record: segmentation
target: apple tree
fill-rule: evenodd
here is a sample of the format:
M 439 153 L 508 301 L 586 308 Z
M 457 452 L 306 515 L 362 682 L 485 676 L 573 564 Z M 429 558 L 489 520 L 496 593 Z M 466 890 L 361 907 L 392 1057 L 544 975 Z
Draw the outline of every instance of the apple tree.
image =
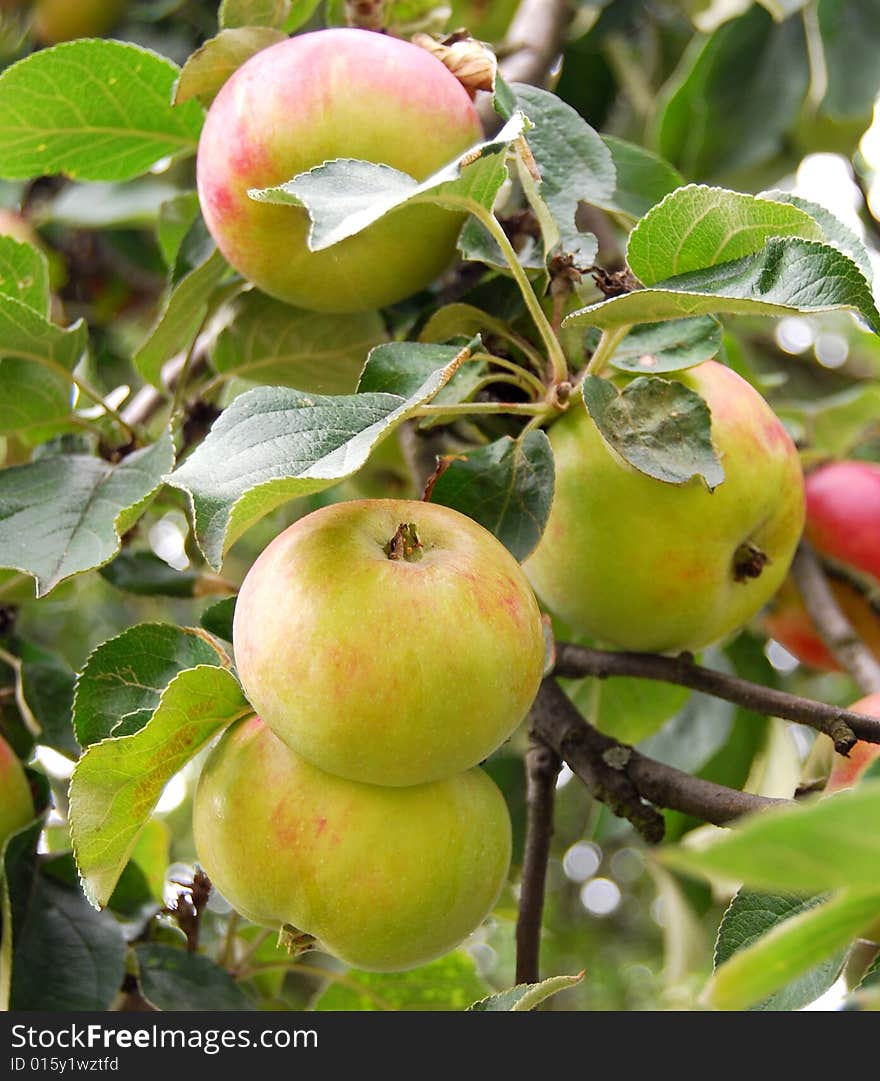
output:
M 831 990 L 853 1010 L 880 1004 L 880 345 L 873 272 L 880 241 L 877 125 L 879 14 L 870 0 L 762 3 L 370 0 L 171 0 L 158 4 L 0 3 L 0 1006 L 13 1010 L 472 1010 L 803 1009 Z

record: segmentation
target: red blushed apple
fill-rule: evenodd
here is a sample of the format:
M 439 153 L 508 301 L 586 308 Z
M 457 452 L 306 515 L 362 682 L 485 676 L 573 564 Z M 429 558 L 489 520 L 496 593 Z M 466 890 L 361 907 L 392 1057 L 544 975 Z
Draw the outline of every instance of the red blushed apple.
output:
M 279 740 L 258 718 L 240 722 L 223 735 L 204 765 L 194 801 L 194 833 L 199 859 L 212 881 L 234 907 L 252 921 L 278 929 L 289 925 L 312 935 L 334 955 L 356 967 L 378 971 L 399 970 L 423 964 L 457 946 L 489 913 L 508 874 L 512 830 L 505 802 L 494 782 L 478 768 L 431 784 L 399 788 L 360 784 L 330 775 L 309 764 Z
M 842 461 L 827 464 L 808 474 L 805 481 L 806 507 L 805 535 L 815 549 L 845 576 L 848 572 L 868 585 L 880 586 L 880 464 L 858 461 Z M 764 622 L 766 631 L 803 663 L 821 670 L 839 670 L 839 665 L 823 643 L 810 618 L 793 583 L 788 580 L 775 598 Z M 876 656 L 880 659 L 880 611 L 855 584 L 833 576 L 831 584 L 836 599 L 856 631 Z
M 248 699 L 274 733 L 310 762 L 339 776 L 374 784 L 402 786 L 436 780 L 470 768 L 492 753 L 522 721 L 537 692 L 544 666 L 544 640 L 538 604 L 518 563 L 491 533 L 462 514 L 437 504 L 400 500 L 359 500 L 327 506 L 295 522 L 267 547 L 249 570 L 236 601 L 233 634 L 236 665 Z
M 36 0 L 33 19 L 33 32 L 36 39 L 45 46 L 84 37 L 97 37 L 106 34 L 121 19 L 127 5 L 127 0 Z
M 710 408 L 712 440 L 725 472 L 725 480 L 711 493 L 699 477 L 680 485 L 664 483 L 635 470 L 608 447 L 581 401 L 549 429 L 556 470 L 555 494 L 544 536 L 524 568 L 540 599 L 569 626 L 599 641 L 634 650 L 670 652 L 700 648 L 740 628 L 768 601 L 785 577 L 801 533 L 804 511 L 802 474 L 797 451 L 780 421 L 753 387 L 728 368 L 712 360 L 670 376 L 701 395 Z
M 824 791 L 828 794 L 853 786 L 871 765 L 880 755 L 880 745 L 859 740 L 847 756 L 834 754 L 833 766 Z M 849 707 L 852 711 L 880 718 L 880 693 L 874 693 L 859 700 Z
M 22 828 L 34 817 L 35 813 L 31 792 L 22 764 L 8 743 L 0 737 L 0 850 L 11 834 Z
M 330 312 L 350 312 L 377 308 L 407 297 L 432 281 L 451 261 L 463 217 L 436 206 L 403 207 L 359 234 L 318 253 L 307 248 L 308 216 L 304 208 L 257 203 L 248 197 L 248 190 L 278 185 L 326 161 L 343 157 L 387 164 L 421 181 L 479 140 L 482 129 L 468 93 L 442 63 L 423 49 L 393 37 L 357 29 L 331 29 L 301 35 L 265 49 L 250 59 L 226 82 L 210 108 L 200 140 L 197 163 L 198 190 L 204 218 L 222 253 L 243 276 L 271 295 L 304 308 Z

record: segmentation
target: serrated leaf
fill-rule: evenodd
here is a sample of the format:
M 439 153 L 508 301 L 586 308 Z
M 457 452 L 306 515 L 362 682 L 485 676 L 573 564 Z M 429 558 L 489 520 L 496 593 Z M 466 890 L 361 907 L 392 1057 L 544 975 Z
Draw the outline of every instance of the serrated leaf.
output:
M 680 485 L 700 476 L 711 491 L 724 480 L 724 471 L 712 444 L 710 411 L 704 400 L 694 391 L 678 382 L 654 376 L 634 379 L 620 392 L 608 381 L 596 376 L 587 376 L 580 386 L 588 412 L 606 444 L 635 469 L 658 480 Z
M 248 195 L 257 202 L 305 207 L 310 217 L 308 244 L 310 251 L 322 251 L 363 230 L 393 210 L 412 201 L 431 202 L 441 196 L 463 201 L 474 200 L 489 209 L 507 174 L 503 151 L 524 132 L 525 120 L 518 112 L 493 139 L 478 144 L 421 182 L 387 165 L 352 159 L 340 159 L 324 163 L 275 187 L 249 190 Z
M 570 314 L 562 325 L 589 325 L 603 328 L 721 313 L 768 316 L 820 312 L 847 309 L 858 312 L 871 328 L 880 328 L 880 317 L 868 285 L 852 260 L 827 245 L 795 238 L 773 238 L 767 241 L 763 252 L 666 280 L 656 285 L 591 305 Z
M 353 393 L 369 350 L 387 337 L 383 319 L 378 312 L 330 315 L 298 309 L 254 290 L 237 299 L 234 317 L 218 337 L 211 354 L 211 364 L 217 372 L 227 378 L 235 377 L 258 383 L 293 387 L 306 392 L 328 394 Z
M 385 393 L 362 393 L 352 396 L 309 396 L 290 388 L 259 387 L 236 398 L 220 417 L 202 444 L 168 479 L 169 484 L 189 493 L 193 508 L 197 540 L 209 563 L 217 569 L 228 547 L 254 523 L 276 507 L 296 497 L 319 491 L 355 473 L 367 460 L 374 447 L 449 381 L 458 366 L 456 362 L 432 373 L 411 397 Z
M 694 271 L 730 262 L 761 251 L 770 238 L 788 235 L 821 242 L 825 238 L 821 227 L 807 212 L 796 206 L 727 190 L 699 185 L 688 185 L 673 192 L 645 215 L 631 232 L 627 247 L 627 262 L 634 274 L 647 286 Z
M 224 28 L 253 27 L 281 27 L 291 12 L 291 0 L 222 0 L 219 8 L 218 19 L 220 26 Z
M 523 84 L 513 84 L 513 89 L 518 106 L 534 125 L 526 137 L 541 174 L 540 193 L 560 229 L 563 250 L 577 254 L 579 264 L 590 265 L 597 251 L 595 236 L 578 232 L 574 217 L 581 201 L 598 205 L 611 199 L 616 187 L 616 172 L 611 152 L 598 134 L 572 107 L 548 91 Z
M 287 39 L 286 33 L 268 26 L 248 25 L 234 28 L 222 29 L 219 34 L 203 43 L 185 62 L 174 88 L 173 101 L 175 105 L 197 98 L 204 105 L 209 105 L 227 79 L 249 58 L 264 49 Z
M 210 300 L 216 289 L 230 271 L 229 265 L 217 249 L 213 248 L 203 262 L 170 284 L 162 309 L 154 326 L 135 354 L 133 360 L 141 375 L 156 387 L 161 385 L 162 366 L 177 353 L 189 347 L 199 330 L 208 312 Z
M 437 478 L 431 490 L 431 501 L 453 508 L 470 517 L 492 532 L 519 562 L 525 560 L 539 542 L 548 518 L 553 497 L 554 481 L 553 455 L 546 434 L 541 431 L 534 431 L 517 440 L 507 436 L 483 447 L 454 456 Z
M 789 203 L 808 213 L 820 226 L 826 243 L 838 249 L 855 263 L 869 284 L 873 281 L 873 268 L 865 245 L 853 231 L 822 205 L 802 198 L 789 192 L 774 189 L 760 193 L 760 198 L 773 200 L 778 203 Z
M 106 904 L 141 830 L 152 812 L 167 782 L 223 728 L 252 712 L 235 677 L 226 669 L 203 665 L 180 672 L 167 686 L 149 722 L 134 734 L 95 743 L 84 752 L 71 777 L 69 821 L 74 852 L 87 899 L 97 908 Z
M 516 341 L 516 335 L 505 321 L 473 305 L 458 302 L 446 305 L 436 310 L 426 322 L 419 335 L 420 342 L 439 343 L 457 337 L 472 338 L 483 333 L 493 334 L 509 341 Z
M 762 1009 L 798 1009 L 806 994 L 812 994 L 811 1001 L 834 982 L 845 958 L 845 949 L 859 933 L 880 915 L 880 894 L 875 887 L 875 892 L 844 892 L 823 903 L 810 905 L 784 919 L 736 952 L 718 967 L 707 988 L 707 1000 L 718 1009 L 740 1010 L 762 1002 Z M 793 989 L 785 986 L 797 980 L 800 985 Z M 772 1004 L 767 1006 L 766 1000 L 775 993 Z M 814 971 L 821 964 L 824 970 Z
M 616 173 L 616 185 L 610 198 L 599 200 L 586 200 L 601 209 L 622 214 L 637 221 L 668 194 L 683 184 L 683 178 L 675 168 L 661 157 L 638 145 L 612 136 L 602 135 L 602 140 L 610 152 Z
M 150 551 L 125 549 L 111 562 L 100 568 L 99 575 L 119 590 L 141 596 L 191 597 L 209 592 L 217 592 L 220 582 L 207 580 L 201 571 L 192 569 L 178 570 L 170 565 Z
M 228 972 L 206 956 L 189 952 L 184 949 L 158 943 L 143 943 L 135 947 L 138 969 L 139 988 L 147 1000 L 160 1011 L 250 1011 L 256 1008 Z
M 708 876 L 717 875 L 736 880 L 756 889 L 811 894 L 846 888 L 865 891 L 876 890 L 880 875 L 880 832 L 865 828 L 865 824 L 880 820 L 880 782 L 867 782 L 857 788 L 840 792 L 816 802 L 803 802 L 750 815 L 700 851 L 679 847 L 666 849 L 660 858 L 671 866 L 691 874 Z
M 693 319 L 674 320 L 658 324 L 646 324 L 633 327 L 616 349 L 610 360 L 611 366 L 621 371 L 658 374 L 686 369 L 717 356 L 721 347 L 722 329 L 718 321 L 709 315 Z
M 223 640 L 231 643 L 233 635 L 233 617 L 237 598 L 233 596 L 219 601 L 208 607 L 202 614 L 200 618 L 200 624 L 210 633 Z
M 120 548 L 120 535 L 134 524 L 175 459 L 171 438 L 167 433 L 156 443 L 132 454 L 115 466 L 98 458 L 82 455 L 57 455 L 0 471 L 0 566 L 13 568 L 36 578 L 36 595 L 41 598 L 65 578 L 108 562 Z
M 50 310 L 50 296 L 48 266 L 44 255 L 30 244 L 17 242 L 13 237 L 0 235 L 0 293 L 21 302 L 43 317 L 48 318 Z
M 202 665 L 228 666 L 228 661 L 221 649 L 200 630 L 156 623 L 136 625 L 98 646 L 90 655 L 77 680 L 73 708 L 73 726 L 80 744 L 85 747 L 114 735 L 131 734 L 141 729 L 153 715 L 167 686 L 180 672 Z
M 810 66 L 802 19 L 790 19 L 778 24 L 756 4 L 743 15 L 724 24 L 707 38 L 696 38 L 671 79 L 664 106 L 658 112 L 656 145 L 659 152 L 691 178 L 710 179 L 756 166 L 780 152 L 805 100 L 810 80 Z
M 461 1011 L 489 988 L 477 971 L 473 959 L 463 951 L 457 950 L 429 964 L 400 973 L 371 973 L 352 970 L 345 973 L 345 983 L 330 982 L 314 1002 L 314 1011 L 374 1011 L 378 1010 Z
M 454 346 L 406 342 L 389 342 L 377 346 L 371 350 L 363 367 L 357 387 L 358 393 L 388 393 L 406 397 L 416 394 L 425 382 L 435 372 L 456 362 L 463 352 L 462 347 Z
M 477 1001 L 468 1007 L 468 1012 L 523 1012 L 533 1010 L 551 996 L 577 985 L 583 980 L 584 972 L 574 976 L 556 976 L 537 983 L 519 984 L 510 989 Z
M 111 40 L 82 39 L 34 52 L 0 73 L 0 176 L 15 180 L 56 173 L 83 180 L 128 180 L 146 172 L 161 159 L 195 151 L 203 117 L 202 107 L 195 101 L 175 110 L 169 100 L 178 69 L 171 61 L 135 45 Z

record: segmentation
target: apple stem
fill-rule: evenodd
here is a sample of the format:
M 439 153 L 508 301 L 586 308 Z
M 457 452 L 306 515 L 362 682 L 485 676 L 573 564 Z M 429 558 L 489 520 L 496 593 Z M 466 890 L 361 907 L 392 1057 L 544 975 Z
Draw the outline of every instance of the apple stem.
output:
M 752 543 L 747 541 L 740 545 L 736 550 L 733 561 L 734 577 L 737 582 L 742 582 L 760 577 L 764 567 L 771 560 L 762 550 Z
M 410 563 L 419 561 L 423 557 L 424 547 L 420 540 L 414 523 L 400 523 L 394 535 L 384 548 L 385 553 L 388 559 L 397 561 L 401 560 Z

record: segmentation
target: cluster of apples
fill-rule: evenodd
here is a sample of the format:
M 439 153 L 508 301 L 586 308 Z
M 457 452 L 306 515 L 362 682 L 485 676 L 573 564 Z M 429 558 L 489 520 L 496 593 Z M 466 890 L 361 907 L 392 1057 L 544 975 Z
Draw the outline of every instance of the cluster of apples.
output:
M 456 511 L 424 502 L 364 500 L 328 506 L 301 519 L 277 537 L 251 566 L 238 596 L 233 633 L 236 664 L 246 693 L 259 716 L 236 724 L 220 739 L 203 768 L 194 802 L 194 832 L 199 860 L 217 887 L 236 909 L 257 923 L 306 931 L 340 959 L 369 970 L 398 970 L 426 962 L 456 946 L 489 913 L 507 877 L 512 832 L 504 798 L 491 779 L 476 766 L 512 734 L 533 701 L 543 672 L 545 650 L 540 611 L 519 564 L 489 532 Z

